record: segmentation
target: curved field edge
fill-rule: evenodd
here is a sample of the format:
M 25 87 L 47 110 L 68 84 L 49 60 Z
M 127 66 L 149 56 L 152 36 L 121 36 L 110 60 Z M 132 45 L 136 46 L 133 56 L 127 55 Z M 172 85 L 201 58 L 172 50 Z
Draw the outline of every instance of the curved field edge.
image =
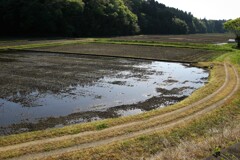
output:
M 22 143 L 35 140 L 39 140 L 47 138 L 52 138 L 67 135 L 71 135 L 87 131 L 102 130 L 100 129 L 108 128 L 119 125 L 141 120 L 143 119 L 146 120 L 156 116 L 176 110 L 181 108 L 192 103 L 201 99 L 212 93 L 216 90 L 223 84 L 225 75 L 222 71 L 224 66 L 218 63 L 215 63 L 215 67 L 211 70 L 208 84 L 194 92 L 191 96 L 184 100 L 174 105 L 159 109 L 150 111 L 145 113 L 133 116 L 116 118 L 112 119 L 109 119 L 93 122 L 82 124 L 73 125 L 58 129 L 52 129 L 41 131 L 30 132 L 21 134 L 6 136 L 0 137 L 0 146 L 4 146 Z M 200 63 L 197 65 L 207 67 L 211 64 L 207 63 Z M 100 126 L 105 126 L 103 127 Z
M 202 143 L 213 137 L 218 137 L 222 139 L 218 139 L 218 143 L 206 143 L 211 147 L 206 150 L 201 151 L 199 147 L 197 154 L 190 152 L 197 146 L 188 146 L 188 150 L 190 155 L 195 154 L 192 159 L 201 159 L 212 154 L 215 148 L 220 145 L 224 148 L 234 143 L 239 142 L 239 132 L 232 132 L 235 128 L 239 129 L 237 125 L 238 125 L 240 110 L 239 106 L 235 103 L 240 103 L 239 100 L 234 102 L 227 106 L 224 106 L 212 112 L 205 115 L 199 119 L 195 120 L 192 122 L 177 126 L 175 129 L 164 131 L 158 131 L 154 133 L 145 135 L 132 139 L 106 145 L 99 147 L 72 152 L 45 158 L 49 160 L 54 159 L 85 159 L 83 160 L 92 159 L 140 159 L 144 157 L 150 157 L 153 155 L 165 150 L 170 147 L 177 149 L 179 145 L 185 143 L 189 141 L 194 141 L 200 143 Z M 232 137 L 222 136 L 218 135 L 223 133 L 224 129 L 228 129 L 230 132 L 235 133 Z M 176 157 L 176 159 L 181 159 L 180 157 Z M 239 93 L 236 98 L 240 97 Z M 230 128 L 227 126 L 231 126 Z
M 163 116 L 151 118 L 151 119 L 133 123 L 131 123 L 127 126 L 121 125 L 114 127 L 101 131 L 88 133 L 86 134 L 76 135 L 65 137 L 60 137 L 57 139 L 49 139 L 52 141 L 44 140 L 40 141 L 36 141 L 33 143 L 26 143 L 22 145 L 11 146 L 1 149 L 0 147 L 1 153 L 1 158 L 14 156 L 18 156 L 26 154 L 29 152 L 33 153 L 45 151 L 47 147 L 48 151 L 61 148 L 70 147 L 68 151 L 71 147 L 71 151 L 76 148 L 72 146 L 74 146 L 88 143 L 92 145 L 97 145 L 101 140 L 106 144 L 106 139 L 117 138 L 125 138 L 123 139 L 129 138 L 146 133 L 152 132 L 158 128 L 157 126 L 164 128 L 160 124 L 166 126 L 172 126 L 168 124 L 173 124 L 177 121 L 183 121 L 180 119 L 187 119 L 187 117 L 193 117 L 192 114 L 195 115 L 204 108 L 209 105 L 216 103 L 219 100 L 215 100 L 214 96 L 211 96 L 207 99 L 201 100 L 201 106 L 194 104 L 189 107 L 184 107 L 182 111 L 177 110 L 179 114 L 172 112 L 170 113 L 172 116 L 166 114 Z M 219 94 L 217 99 L 227 96 L 234 86 L 234 78 L 230 78 L 226 76 L 228 80 L 226 80 L 223 87 L 215 93 L 218 93 L 224 90 L 225 95 L 224 93 L 221 97 Z M 127 134 L 124 137 L 123 134 Z M 230 91 L 225 91 L 225 89 L 228 90 Z
M 94 148 L 86 149 L 81 150 L 73 152 L 65 153 L 61 155 L 53 156 L 45 158 L 49 160 L 54 159 L 113 159 L 143 159 L 147 157 L 150 157 L 155 154 L 161 153 L 162 151 L 167 153 L 171 153 L 174 155 L 166 155 L 165 159 L 170 159 L 175 156 L 176 159 L 181 159 L 184 157 L 176 156 L 176 152 L 171 152 L 180 145 L 189 141 L 194 142 L 190 144 L 202 143 L 206 145 L 203 151 L 196 149 L 197 146 L 188 146 L 187 150 L 192 159 L 201 159 L 214 153 L 215 148 L 220 144 L 223 148 L 239 141 L 239 132 L 240 108 L 238 104 L 240 103 L 240 98 L 239 87 L 238 89 L 238 93 L 236 94 L 221 107 L 213 111 L 206 114 L 200 118 L 196 119 L 191 122 L 187 122 L 183 124 L 176 126 L 176 128 L 162 131 L 157 131 L 153 133 L 140 136 L 131 139 L 109 144 Z M 226 134 L 226 129 L 228 133 L 230 132 L 231 134 Z M 215 140 L 211 139 L 215 138 Z
M 240 119 L 240 93 L 238 88 L 237 94 L 236 94 L 222 106 L 217 109 L 210 112 L 197 119 L 179 126 L 171 130 L 157 131 L 155 133 L 143 135 L 136 138 L 89 149 L 72 152 L 46 158 L 47 160 L 56 159 L 104 159 L 143 159 L 147 157 L 151 157 L 156 154 L 156 156 L 152 159 L 161 159 L 162 157 L 166 158 L 183 159 L 182 155 L 184 155 L 191 159 L 201 159 L 213 154 L 216 149 L 219 145 L 223 148 L 225 148 L 240 141 L 239 131 L 240 129 L 239 123 Z M 240 68 L 239 63 L 236 63 L 240 56 L 240 52 L 237 51 L 233 53 L 227 53 L 229 57 L 225 60 L 233 63 L 240 73 Z M 180 150 L 181 154 L 177 152 L 169 152 L 172 151 L 176 151 L 185 144 L 185 149 Z
M 20 150 L 16 148 L 16 149 L 12 148 L 12 151 L 10 150 L 3 151 L 1 154 L 2 158 L 7 157 L 18 156 L 26 154 L 30 152 L 32 153 L 37 152 L 45 151 L 47 150 L 49 151 L 54 149 L 58 149 L 64 147 L 70 147 L 70 148 L 65 149 L 69 152 L 71 150 L 76 150 L 76 147 L 71 147 L 73 145 L 77 145 L 79 142 L 81 145 L 81 143 L 76 136 L 76 140 L 75 138 L 72 139 L 78 143 L 76 143 L 71 144 L 71 140 L 62 139 L 60 142 L 46 143 L 42 144 L 44 145 L 37 144 L 41 142 L 37 142 L 36 144 L 30 144 L 24 145 L 28 147 L 18 146 L 18 148 L 22 148 Z M 215 101 L 214 101 L 207 105 L 211 105 L 208 107 L 206 107 L 206 104 L 204 105 L 202 104 L 200 108 L 207 108 L 199 111 L 198 111 L 192 115 L 192 111 L 200 107 L 195 107 L 191 109 L 190 110 L 190 114 L 188 110 L 186 113 L 184 112 L 183 118 L 175 118 L 175 116 L 173 116 L 174 121 L 169 124 L 164 124 L 164 122 L 162 127 L 160 124 L 160 128 L 165 129 L 171 127 L 177 123 L 184 123 L 186 119 L 187 120 L 194 118 L 199 117 L 199 114 L 202 114 L 209 111 L 210 108 L 215 108 Z M 224 84 L 225 92 L 224 90 L 220 90 L 222 94 L 226 92 L 226 95 L 224 94 L 222 96 L 218 95 L 217 97 L 221 99 L 227 99 L 222 97 L 229 97 L 229 93 L 232 93 L 232 88 L 236 88 L 235 83 L 236 79 L 230 76 L 225 76 L 228 77 Z M 154 127 L 154 125 L 151 129 L 147 130 L 143 130 L 139 132 L 135 132 L 132 134 L 130 133 L 126 135 L 124 139 L 134 137 L 141 135 L 145 133 L 149 133 L 159 129 L 159 127 Z M 109 132 L 111 134 L 115 132 L 116 131 L 112 128 L 113 131 L 107 131 L 109 129 L 107 129 L 105 134 L 104 133 L 96 132 L 94 138 L 90 138 L 91 142 L 92 140 L 95 141 L 95 137 L 99 138 L 99 134 L 101 134 L 100 137 L 104 135 L 104 136 L 108 134 L 106 133 Z M 52 155 L 53 155 L 57 153 L 65 152 L 63 148 L 59 150 L 46 153 Z M 113 134 L 115 141 L 120 139 L 118 138 L 122 139 L 121 136 L 120 136 Z M 93 146 L 98 146 L 100 142 L 92 142 L 94 143 L 88 143 Z M 40 154 L 29 155 L 31 156 L 38 157 L 38 156 L 42 157 L 42 156 L 41 152 Z M 30 156 L 24 156 L 20 159 L 25 159 Z M 108 136 L 104 138 L 111 139 L 109 135 Z M 107 143 L 109 143 L 113 140 L 107 140 Z M 103 140 L 104 144 L 106 144 L 105 140 Z M 167 116 L 171 118 L 172 118 L 172 116 Z M 79 146 L 77 146 L 77 149 L 79 149 Z M 230 72 L 228 75 L 231 74 L 231 70 Z M 80 140 L 82 137 L 79 136 Z M 235 74 L 233 73 L 232 73 L 233 76 Z M 219 94 L 219 90 L 217 93 Z M 96 139 L 96 141 L 100 140 Z M 204 102 L 206 101 L 205 99 Z M 115 128 L 118 129 L 120 128 Z M 82 147 L 85 148 L 87 147 Z

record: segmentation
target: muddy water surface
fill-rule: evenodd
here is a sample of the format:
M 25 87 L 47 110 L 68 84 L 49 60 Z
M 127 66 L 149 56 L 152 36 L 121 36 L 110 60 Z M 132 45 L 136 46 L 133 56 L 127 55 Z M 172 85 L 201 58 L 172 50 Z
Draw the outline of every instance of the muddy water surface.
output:
M 125 59 L 117 58 L 111 58 L 87 57 L 72 55 L 44 54 L 34 53 L 7 53 L 0 56 L 0 134 L 2 135 L 49 128 L 102 119 L 123 116 L 132 115 L 178 102 L 189 96 L 192 92 L 206 83 L 209 75 L 207 71 L 200 68 L 192 67 L 187 64 Z

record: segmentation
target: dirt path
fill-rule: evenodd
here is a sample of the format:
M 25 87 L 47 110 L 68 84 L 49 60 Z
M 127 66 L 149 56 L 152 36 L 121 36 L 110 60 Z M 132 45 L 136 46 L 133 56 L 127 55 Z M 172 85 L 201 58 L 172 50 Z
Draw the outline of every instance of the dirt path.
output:
M 221 100 L 216 103 L 215 103 L 200 111 L 182 118 L 177 121 L 143 130 L 134 132 L 127 134 L 122 135 L 115 137 L 109 138 L 102 140 L 95 141 L 87 143 L 74 146 L 67 148 L 59 149 L 47 152 L 41 153 L 35 153 L 27 155 L 22 156 L 17 158 L 12 158 L 15 159 L 29 159 L 36 158 L 41 159 L 45 157 L 50 156 L 57 155 L 62 153 L 74 151 L 86 148 L 93 147 L 106 144 L 113 142 L 120 141 L 126 139 L 135 137 L 144 134 L 151 133 L 155 131 L 166 129 L 193 119 L 212 110 L 217 107 L 221 105 L 232 96 L 237 91 L 239 84 L 239 78 L 237 72 L 235 68 L 233 68 L 237 81 L 235 87 L 228 96 Z M 152 118 L 148 120 L 143 120 L 117 126 L 106 129 L 104 129 L 110 132 L 112 131 L 110 130 L 120 129 L 125 127 L 129 127 L 133 125 L 139 125 L 143 123 L 147 123 L 147 121 L 152 120 L 159 118 L 163 118 L 169 116 L 183 112 L 190 109 L 195 106 L 205 102 L 209 100 L 218 94 L 225 88 L 228 86 L 229 80 L 230 78 L 228 72 L 228 68 L 226 64 L 225 65 L 224 63 L 226 76 L 224 84 L 215 92 L 199 101 L 183 108 L 158 116 Z M 29 146 L 33 146 L 37 144 L 43 144 L 51 142 L 55 142 L 60 141 L 91 134 L 97 134 L 102 131 L 91 131 L 89 132 L 85 132 L 74 135 L 70 135 L 54 138 L 34 141 L 10 146 L 2 147 L 0 149 L 1 153 L 3 151 L 12 150 L 20 148 Z

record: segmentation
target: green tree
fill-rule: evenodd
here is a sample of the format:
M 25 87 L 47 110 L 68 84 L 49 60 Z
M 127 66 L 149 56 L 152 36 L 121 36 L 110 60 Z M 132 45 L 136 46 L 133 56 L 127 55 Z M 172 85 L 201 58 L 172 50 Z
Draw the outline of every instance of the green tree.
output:
M 125 35 L 134 34 L 138 32 L 139 30 L 138 23 L 138 19 L 136 15 L 132 13 L 122 0 L 83 0 L 84 4 L 85 4 L 84 11 L 84 25 L 83 29 L 85 34 L 88 36 L 96 36 L 94 35 L 100 36 Z
M 196 28 L 195 33 L 206 33 L 207 31 L 206 24 L 205 26 L 204 22 L 196 18 L 193 18 L 193 22 L 195 27 Z
M 225 23 L 224 24 L 225 29 L 229 30 L 229 31 L 234 33 L 236 35 L 236 39 L 235 39 L 238 44 L 237 47 L 240 48 L 240 18 L 239 18 L 232 20 L 228 21 Z
M 76 36 L 80 35 L 81 31 L 82 11 L 83 13 L 84 3 L 80 0 L 6 0 L 0 0 L 0 34 L 10 36 L 10 35 L 14 36 L 18 35 L 23 36 L 21 35 L 46 36 Z
M 223 28 L 224 20 L 200 20 L 196 18 L 190 13 L 185 12 L 175 8 L 168 7 L 155 0 L 0 0 L 0 36 L 105 36 L 130 35 L 138 33 L 147 34 L 184 34 L 225 32 Z
M 187 34 L 189 31 L 189 29 L 185 21 L 182 20 L 178 18 L 174 18 L 172 19 L 173 23 L 172 26 L 173 24 L 174 31 L 173 29 L 174 34 Z

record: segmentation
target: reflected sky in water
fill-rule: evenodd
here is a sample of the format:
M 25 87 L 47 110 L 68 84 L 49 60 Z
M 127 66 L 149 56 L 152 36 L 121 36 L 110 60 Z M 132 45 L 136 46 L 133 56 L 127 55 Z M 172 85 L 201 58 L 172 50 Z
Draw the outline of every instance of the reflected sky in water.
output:
M 24 104 L 11 102 L 5 99 L 0 99 L 0 126 L 4 127 L 6 126 L 23 122 L 36 122 L 43 118 L 64 116 L 75 113 L 90 111 L 105 111 L 111 107 L 142 102 L 155 96 L 161 97 L 162 96 L 187 96 L 192 93 L 192 92 L 206 83 L 209 74 L 204 70 L 199 68 L 186 66 L 186 64 L 151 61 L 140 61 L 137 63 L 131 64 L 132 60 L 123 59 L 119 59 L 119 65 L 132 65 L 131 69 L 117 72 L 119 73 L 107 75 L 90 85 L 84 85 L 79 84 L 75 86 L 70 86 L 57 93 L 47 92 L 43 94 L 34 89 L 30 95 L 25 95 L 24 99 L 31 101 L 31 106 L 24 106 Z M 143 109 L 134 108 L 136 109 L 125 110 L 117 109 L 116 114 L 123 116 L 137 114 L 143 112 Z M 165 89 L 170 91 L 177 88 L 184 88 L 175 93 L 161 93 L 161 91 L 157 91 L 157 88 Z M 20 93 L 14 96 L 22 97 Z

